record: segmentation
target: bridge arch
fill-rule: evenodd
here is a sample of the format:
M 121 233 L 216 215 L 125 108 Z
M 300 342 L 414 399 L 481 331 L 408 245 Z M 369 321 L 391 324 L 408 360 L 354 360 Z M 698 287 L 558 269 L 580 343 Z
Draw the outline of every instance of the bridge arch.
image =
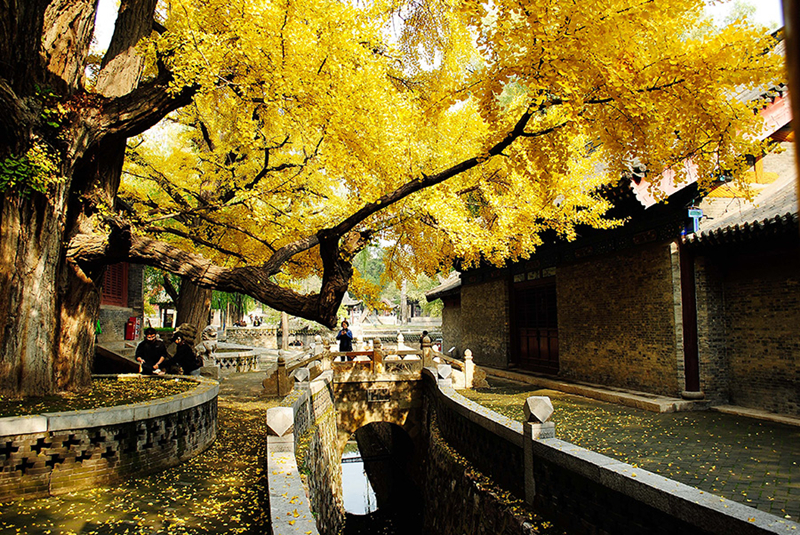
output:
M 334 387 L 334 401 L 336 409 L 337 437 L 337 447 L 340 458 L 350 437 L 359 429 L 373 423 L 386 423 L 393 424 L 403 429 L 413 441 L 415 449 L 419 450 L 418 441 L 423 437 L 422 407 L 423 401 L 423 391 L 421 381 L 365 382 L 335 382 Z

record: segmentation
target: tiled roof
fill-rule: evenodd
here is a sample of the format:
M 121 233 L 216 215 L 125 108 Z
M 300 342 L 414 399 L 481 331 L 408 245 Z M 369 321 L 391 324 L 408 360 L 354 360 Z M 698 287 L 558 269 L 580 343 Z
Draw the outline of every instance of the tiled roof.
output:
M 764 167 L 766 171 L 772 170 L 779 174 L 779 179 L 765 187 L 750 202 L 742 198 L 726 198 L 712 197 L 706 198 L 700 206 L 708 217 L 702 220 L 698 232 L 685 237 L 685 243 L 692 245 L 713 245 L 733 242 L 790 230 L 798 226 L 797 173 L 794 162 L 793 144 L 784 144 L 788 149 L 780 154 L 771 154 L 764 158 Z
M 429 302 L 440 298 L 452 293 L 456 293 L 456 291 L 460 289 L 461 283 L 460 274 L 456 271 L 452 271 L 448 277 L 442 281 L 440 285 L 426 292 L 426 298 Z

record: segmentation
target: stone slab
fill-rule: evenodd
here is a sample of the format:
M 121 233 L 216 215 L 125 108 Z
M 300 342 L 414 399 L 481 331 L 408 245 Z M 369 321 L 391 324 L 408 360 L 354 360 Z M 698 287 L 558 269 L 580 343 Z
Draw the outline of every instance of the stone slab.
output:
M 33 433 L 39 433 L 47 431 L 47 417 L 40 415 L 33 415 L 29 416 L 21 416 L 0 418 L 0 436 L 10 436 Z
M 270 451 L 268 455 L 268 477 L 269 485 L 271 526 L 273 535 L 318 535 L 318 530 L 307 499 L 300 475 L 297 469 L 294 452 L 274 452 Z

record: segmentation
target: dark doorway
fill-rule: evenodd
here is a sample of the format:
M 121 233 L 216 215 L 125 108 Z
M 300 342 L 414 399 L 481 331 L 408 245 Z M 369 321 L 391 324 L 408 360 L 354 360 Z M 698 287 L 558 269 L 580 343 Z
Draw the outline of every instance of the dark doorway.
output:
M 551 374 L 555 374 L 559 372 L 558 342 L 557 303 L 555 277 L 545 279 L 514 283 L 512 293 L 514 297 L 512 311 L 514 323 L 512 346 L 515 353 L 517 365 L 520 369 Z

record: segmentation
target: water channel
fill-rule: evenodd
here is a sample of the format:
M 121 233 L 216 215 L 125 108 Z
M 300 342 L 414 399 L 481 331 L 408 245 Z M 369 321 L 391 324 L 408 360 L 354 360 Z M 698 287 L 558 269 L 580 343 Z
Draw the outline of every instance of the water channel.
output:
M 342 457 L 342 484 L 346 523 L 342 534 L 347 535 L 377 534 L 398 535 L 423 533 L 423 506 L 421 491 L 413 481 L 408 467 L 414 452 L 414 447 L 405 431 L 392 424 L 381 423 L 368 425 L 358 430 L 351 438 Z

